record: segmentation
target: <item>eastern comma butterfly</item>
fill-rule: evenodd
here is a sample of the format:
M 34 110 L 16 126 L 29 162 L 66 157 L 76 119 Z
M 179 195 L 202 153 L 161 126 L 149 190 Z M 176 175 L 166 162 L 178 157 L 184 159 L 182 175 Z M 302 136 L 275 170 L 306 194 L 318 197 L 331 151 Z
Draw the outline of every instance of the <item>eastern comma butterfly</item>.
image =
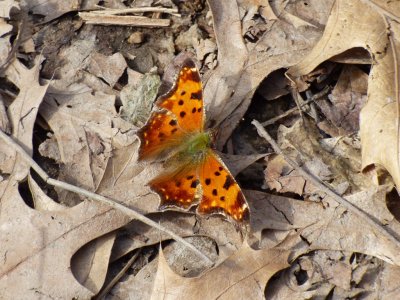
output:
M 153 179 L 149 183 L 150 188 L 161 197 L 160 209 L 179 208 L 187 210 L 194 205 L 198 205 L 197 212 L 201 214 L 222 214 L 240 224 L 249 222 L 249 208 L 241 189 L 221 159 L 212 148 L 213 132 L 204 130 L 205 122 L 205 113 L 203 100 L 202 85 L 199 72 L 193 60 L 187 54 L 180 64 L 180 70 L 176 77 L 175 82 L 168 92 L 160 95 L 156 101 L 152 112 L 146 124 L 137 132 L 141 142 L 139 150 L 139 160 L 146 161 L 164 161 L 165 172 Z

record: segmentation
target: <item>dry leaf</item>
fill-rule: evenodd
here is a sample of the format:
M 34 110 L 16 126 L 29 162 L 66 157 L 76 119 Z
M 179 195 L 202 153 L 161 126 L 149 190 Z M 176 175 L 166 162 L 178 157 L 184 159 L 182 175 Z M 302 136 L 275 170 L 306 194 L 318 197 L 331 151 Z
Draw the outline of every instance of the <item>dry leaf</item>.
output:
M 242 236 L 230 222 L 224 221 L 219 216 L 201 217 L 191 214 L 171 211 L 167 211 L 162 213 L 153 214 L 150 218 L 166 228 L 168 228 L 180 236 L 187 237 L 199 235 L 211 238 L 218 244 L 219 253 L 218 261 L 222 261 L 236 251 L 240 246 L 242 242 Z M 138 221 L 134 221 L 125 227 L 126 234 L 119 239 L 113 254 L 113 260 L 118 258 L 135 249 L 159 243 L 159 242 L 170 239 L 170 237 L 156 229 L 150 227 Z
M 349 1 L 337 0 L 333 8 L 322 38 L 309 54 L 297 65 L 293 67 L 288 71 L 292 76 L 297 77 L 309 73 L 318 65 L 330 58 L 353 48 L 363 48 L 369 51 L 374 61 L 369 77 L 368 96 L 367 103 L 361 113 L 361 120 L 362 162 L 364 168 L 370 165 L 380 165 L 387 169 L 392 176 L 396 184 L 400 186 L 400 165 L 398 159 L 399 152 L 397 145 L 399 139 L 397 106 L 399 101 L 398 83 L 399 79 L 395 69 L 398 64 L 399 34 L 399 26 L 397 21 L 393 21 L 391 15 L 400 14 L 398 3 L 379 1 L 379 4 L 372 4 L 359 0 Z M 356 18 L 359 22 L 348 22 Z
M 139 82 L 130 83 L 123 88 L 120 95 L 121 101 L 123 105 L 120 111 L 121 116 L 123 119 L 128 121 L 136 126 L 140 127 L 144 125 L 150 114 L 151 108 L 153 103 L 156 98 L 161 82 L 160 78 L 158 75 L 150 73 L 146 73 L 137 81 Z
M 20 9 L 19 3 L 14 0 L 4 0 L 0 2 L 0 18 L 4 18 L 9 19 L 10 17 L 10 13 L 13 8 Z M 3 35 L 1 34 L 0 34 L 1 37 Z
M 367 87 L 368 75 L 358 68 L 354 66 L 344 66 L 343 70 L 334 89 L 328 97 L 330 101 L 319 101 L 315 103 L 320 107 L 322 112 L 333 125 L 333 129 L 324 131 L 333 136 L 338 136 L 350 134 L 359 131 L 359 117 L 360 111 L 365 102 L 367 95 Z M 321 128 L 323 124 L 319 123 L 318 126 Z
M 41 86 L 39 83 L 39 71 L 41 60 L 38 56 L 34 63 L 34 65 L 30 70 L 26 67 L 18 60 L 14 60 L 12 64 L 6 69 L 6 74 L 7 79 L 14 83 L 20 90 L 17 97 L 8 108 L 8 115 L 13 137 L 16 138 L 28 154 L 32 155 L 33 151 L 32 140 L 32 135 L 34 123 L 36 118 L 40 103 L 42 102 L 43 97 L 47 90 L 48 84 Z M 12 172 L 16 180 L 21 180 L 27 177 L 29 169 L 25 162 L 15 158 L 15 152 L 8 146 L 4 143 L 0 143 L 0 152 L 2 157 L 0 161 L 4 163 L 0 165 L 1 172 L 10 174 Z
M 264 294 L 264 288 L 269 279 L 278 271 L 288 266 L 287 262 L 290 252 L 286 251 L 267 249 L 255 251 L 245 244 L 242 248 L 218 266 L 199 277 L 195 278 L 185 278 L 178 275 L 173 272 L 168 265 L 162 252 L 160 252 L 157 273 L 154 284 L 151 299 L 182 299 L 184 298 L 197 299 L 262 299 Z
M 249 200 L 252 213 L 252 227 L 258 238 L 262 237 L 261 231 L 265 229 L 273 229 L 279 232 L 286 231 L 283 240 L 291 231 L 300 232 L 302 239 L 299 238 L 296 246 L 290 245 L 291 249 L 296 249 L 300 254 L 306 251 L 322 249 L 358 252 L 372 255 L 392 264 L 400 265 L 399 245 L 383 236 L 367 223 L 332 200 L 326 197 L 322 202 L 300 201 L 288 198 L 270 195 L 259 192 L 252 191 Z M 376 220 L 391 232 L 399 232 L 400 224 L 387 209 L 385 199 L 387 191 L 385 187 L 373 187 L 368 190 L 346 197 L 346 199 Z M 278 245 L 283 239 L 275 241 Z M 284 250 L 288 246 L 280 245 Z M 262 238 L 260 243 L 265 243 Z M 245 195 L 250 195 L 248 191 Z
M 72 256 L 77 250 L 90 241 L 119 227 L 130 219 L 125 216 L 107 207 L 87 201 L 69 209 L 54 203 L 37 185 L 29 175 L 29 190 L 34 201 L 38 205 L 38 210 L 28 207 L 19 191 L 20 181 L 25 179 L 29 173 L 29 167 L 10 149 L 11 153 L 12 172 L 8 178 L 1 183 L 3 188 L 0 216 L 0 232 L 1 256 L 5 258 L 0 268 L 0 286 L 3 298 L 36 298 L 38 294 L 59 298 L 87 298 L 94 295 L 77 282 L 71 271 L 70 265 Z M 8 77 L 20 90 L 19 94 L 9 107 L 8 113 L 13 126 L 13 134 L 28 153 L 32 153 L 32 134 L 38 108 L 47 89 L 47 85 L 41 87 L 38 82 L 39 59 L 33 69 L 28 69 L 16 59 L 6 73 Z M 62 284 L 55 283 L 56 278 L 63 278 Z
M 100 53 L 95 52 L 91 54 L 89 61 L 90 61 L 87 68 L 88 71 L 96 76 L 101 78 L 107 82 L 112 88 L 122 75 L 125 70 L 127 66 L 126 62 L 124 58 L 121 53 L 116 53 L 110 56 L 106 56 Z
M 266 31 L 258 41 L 253 43 L 245 43 L 242 34 L 242 30 L 239 13 L 241 7 L 235 2 L 209 0 L 210 8 L 213 14 L 215 31 L 218 48 L 218 66 L 210 73 L 206 82 L 204 93 L 210 124 L 219 124 L 219 137 L 217 143 L 217 148 L 221 149 L 249 107 L 253 94 L 257 87 L 266 76 L 277 69 L 288 67 L 298 62 L 310 48 L 314 45 L 321 34 L 321 30 L 308 26 L 297 29 L 286 22 L 276 21 L 270 22 Z M 323 24 L 326 18 L 323 13 L 331 6 L 330 1 L 324 1 L 323 4 L 316 3 L 307 7 L 312 13 L 316 6 L 318 10 L 316 22 Z M 278 16 L 283 8 L 272 7 Z
M 24 8 L 33 12 L 31 13 L 44 16 L 44 22 L 48 22 L 68 12 L 76 11 L 80 8 L 81 4 L 81 0 L 68 0 L 66 1 L 50 0 L 43 2 L 40 0 L 30 0 L 25 3 L 26 7 Z

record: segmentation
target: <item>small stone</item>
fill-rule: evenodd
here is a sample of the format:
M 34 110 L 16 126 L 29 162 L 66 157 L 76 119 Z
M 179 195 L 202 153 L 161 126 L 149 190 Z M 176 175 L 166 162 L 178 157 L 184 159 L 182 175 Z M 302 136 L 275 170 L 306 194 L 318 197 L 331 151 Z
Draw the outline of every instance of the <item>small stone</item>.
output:
M 139 44 L 143 42 L 144 36 L 142 32 L 138 32 L 138 31 L 133 33 L 129 36 L 128 41 L 128 43 L 133 44 Z

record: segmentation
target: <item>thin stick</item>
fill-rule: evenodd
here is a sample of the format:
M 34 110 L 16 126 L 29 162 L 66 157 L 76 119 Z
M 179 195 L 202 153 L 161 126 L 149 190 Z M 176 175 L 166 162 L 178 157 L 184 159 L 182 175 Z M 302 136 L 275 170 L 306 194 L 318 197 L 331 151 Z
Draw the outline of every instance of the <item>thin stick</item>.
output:
M 173 232 L 167 229 L 150 219 L 128 207 L 113 200 L 78 187 L 65 182 L 50 178 L 44 170 L 31 158 L 21 146 L 10 137 L 0 130 L 0 138 L 2 139 L 20 155 L 36 172 L 45 182 L 49 184 L 87 197 L 98 202 L 105 204 L 124 213 L 134 219 L 136 219 L 154 228 L 167 234 L 173 239 L 194 252 L 205 261 L 209 264 L 213 264 L 212 260 L 209 258 L 195 247 Z
M 268 126 L 274 124 L 279 120 L 293 113 L 299 113 L 299 107 L 297 106 L 290 109 L 288 110 L 282 114 L 278 116 L 261 123 L 262 126 Z M 330 89 L 329 87 L 325 87 L 322 91 L 314 95 L 309 99 L 300 105 L 300 108 L 304 107 L 310 103 L 320 99 L 328 93 Z
M 135 253 L 129 260 L 116 276 L 110 281 L 94 299 L 97 300 L 102 300 L 105 296 L 113 287 L 122 277 L 132 265 L 136 260 L 138 256 L 140 253 L 141 249 L 138 249 Z
M 97 6 L 102 10 L 95 10 L 91 11 L 92 13 L 99 14 L 116 15 L 120 14 L 139 13 L 152 12 L 156 12 L 165 13 L 177 16 L 181 16 L 178 13 L 178 9 L 173 8 L 155 7 L 140 7 L 121 9 L 114 9 L 106 8 L 101 6 Z
M 316 187 L 320 189 L 324 192 L 330 197 L 363 220 L 378 231 L 378 233 L 385 237 L 399 247 L 400 247 L 400 241 L 398 240 L 391 234 L 380 224 L 372 219 L 369 215 L 347 200 L 338 194 L 328 185 L 313 174 L 306 171 L 302 168 L 294 161 L 290 158 L 284 154 L 276 142 L 272 138 L 264 128 L 257 120 L 253 120 L 252 124 L 256 127 L 258 134 L 268 142 L 269 142 L 275 152 L 282 155 L 287 163 L 293 168 L 299 172 L 301 176 L 308 180 Z
M 169 26 L 171 21 L 168 19 L 155 19 L 139 16 L 122 16 L 106 15 L 102 15 L 95 13 L 80 12 L 79 15 L 87 24 L 108 25 L 132 26 L 141 27 L 165 27 Z

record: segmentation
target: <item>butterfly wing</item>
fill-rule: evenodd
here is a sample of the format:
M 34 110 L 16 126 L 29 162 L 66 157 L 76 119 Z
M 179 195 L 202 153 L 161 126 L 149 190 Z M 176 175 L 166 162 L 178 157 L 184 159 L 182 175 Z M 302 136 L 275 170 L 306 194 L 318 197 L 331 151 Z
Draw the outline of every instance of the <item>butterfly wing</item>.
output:
M 159 158 L 171 149 L 179 145 L 188 133 L 199 132 L 204 131 L 204 114 L 202 92 L 202 86 L 199 72 L 193 60 L 187 58 L 183 63 L 181 69 L 178 74 L 175 84 L 169 92 L 159 97 L 155 104 L 155 108 L 144 127 L 138 131 L 138 135 L 141 141 L 141 145 L 139 151 L 139 160 Z
M 185 165 L 183 168 L 164 173 L 149 182 L 150 187 L 154 192 L 158 193 L 161 199 L 160 205 L 160 209 L 164 209 L 173 207 L 177 207 L 185 209 L 189 209 L 193 205 L 197 204 L 201 196 L 200 181 L 198 177 L 197 169 L 195 165 Z
M 249 219 L 249 208 L 244 196 L 239 186 L 227 168 L 222 161 L 214 151 L 210 149 L 200 168 L 199 176 L 202 189 L 202 198 L 198 208 L 198 212 L 204 214 L 209 214 L 220 213 L 228 216 L 238 222 L 247 222 Z

